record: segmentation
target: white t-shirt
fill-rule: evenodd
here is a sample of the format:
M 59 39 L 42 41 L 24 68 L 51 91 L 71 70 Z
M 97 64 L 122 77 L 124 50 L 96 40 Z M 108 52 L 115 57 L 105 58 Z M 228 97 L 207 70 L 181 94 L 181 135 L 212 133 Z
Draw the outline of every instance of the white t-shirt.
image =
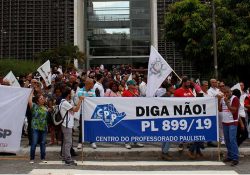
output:
M 100 93 L 100 97 L 104 97 L 104 89 L 102 84 L 98 82 L 96 82 L 93 88 L 95 92 L 96 89 L 99 89 Z
M 146 96 L 146 92 L 147 84 L 146 83 L 142 81 L 139 86 L 140 96 L 146 97 L 144 96 Z
M 66 114 L 66 117 L 65 118 L 62 124 L 65 127 L 69 128 L 73 128 L 74 124 L 74 113 L 73 111 L 69 111 L 69 110 L 73 108 L 73 107 L 67 100 L 63 99 L 61 100 L 63 100 L 60 105 L 59 108 L 60 108 L 61 116 L 64 117 L 65 115 Z M 67 115 L 66 113 L 68 111 L 68 113 Z
M 209 96 L 208 91 L 206 94 L 205 92 L 201 90 L 200 93 L 204 94 L 203 95 L 203 97 L 210 97 L 212 96 Z
M 245 99 L 247 96 L 248 95 L 244 92 L 242 92 L 242 95 L 240 97 L 240 102 L 243 107 L 244 107 L 244 103 Z M 247 111 L 247 108 L 244 108 L 245 111 Z
M 240 102 L 239 111 L 238 112 L 240 117 L 246 118 L 246 113 L 244 109 L 244 107 Z
M 218 88 L 214 88 L 210 87 L 207 92 L 210 97 L 216 97 L 218 95 L 223 95 L 223 94 Z

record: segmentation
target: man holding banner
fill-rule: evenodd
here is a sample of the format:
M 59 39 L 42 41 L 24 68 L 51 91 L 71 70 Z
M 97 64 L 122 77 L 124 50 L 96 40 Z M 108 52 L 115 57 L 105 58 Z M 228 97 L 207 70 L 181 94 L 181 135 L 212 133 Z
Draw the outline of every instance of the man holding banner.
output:
M 68 87 L 66 87 L 66 88 L 62 94 L 62 98 L 60 106 L 60 112 L 64 119 L 62 124 L 63 140 L 62 155 L 64 162 L 65 160 L 65 165 L 77 165 L 72 159 L 71 157 L 70 150 L 72 146 L 72 129 L 74 125 L 74 112 L 78 112 L 80 108 L 81 104 L 82 100 L 83 102 L 84 97 L 82 96 L 79 97 L 79 100 L 76 106 L 72 106 L 70 102 L 71 98 L 71 89 Z
M 190 79 L 189 81 L 188 77 L 184 76 L 182 79 L 181 87 L 175 91 L 174 96 L 177 97 L 194 97 L 194 93 L 193 95 L 191 88 L 190 90 Z M 196 153 L 198 156 L 202 156 L 202 154 L 200 150 L 201 144 L 201 142 L 196 142 L 192 143 L 189 149 L 189 153 L 188 154 L 191 159 L 195 159 L 194 151 L 196 151 Z M 183 144 L 180 144 L 179 146 L 179 150 L 182 151 L 183 151 Z
M 136 88 L 136 82 L 134 80 L 131 80 L 127 81 L 127 83 L 128 89 L 123 92 L 122 96 L 125 97 L 139 97 L 139 93 L 137 89 Z M 132 148 L 130 144 L 129 143 L 125 143 L 125 148 L 130 149 Z M 134 144 L 139 147 L 143 147 L 144 145 L 140 143 L 135 142 Z
M 78 92 L 78 97 L 82 96 L 87 97 L 96 97 L 96 94 L 94 88 L 93 90 L 94 84 L 94 80 L 91 78 L 87 78 L 85 81 L 85 86 L 81 88 Z M 82 120 L 83 114 L 81 109 L 80 114 L 80 119 L 79 123 L 80 123 L 79 125 L 80 129 L 78 144 L 77 148 L 80 149 L 82 148 Z M 89 142 L 91 143 L 91 147 L 96 150 L 97 146 L 95 142 Z

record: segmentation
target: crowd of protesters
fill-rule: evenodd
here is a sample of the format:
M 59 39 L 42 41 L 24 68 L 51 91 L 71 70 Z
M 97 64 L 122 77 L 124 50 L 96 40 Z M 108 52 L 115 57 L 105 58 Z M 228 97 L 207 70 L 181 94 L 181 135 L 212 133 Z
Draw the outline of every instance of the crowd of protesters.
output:
M 19 78 L 20 87 L 32 88 L 32 92 L 30 98 L 26 114 L 28 125 L 28 136 L 31 147 L 30 152 L 30 163 L 34 163 L 36 146 L 39 142 L 41 151 L 41 160 L 46 162 L 45 156 L 46 136 L 49 131 L 50 139 L 49 145 L 57 144 L 62 146 L 61 156 L 66 165 L 76 165 L 71 157 L 74 153 L 72 150 L 72 129 L 74 126 L 74 118 L 79 122 L 79 134 L 78 149 L 82 149 L 81 132 L 81 128 L 82 113 L 80 109 L 81 103 L 85 97 L 146 97 L 147 80 L 146 77 L 147 72 L 143 68 L 139 69 L 134 69 L 129 65 L 121 65 L 117 66 L 113 66 L 111 70 L 106 69 L 102 66 L 91 69 L 86 72 L 79 73 L 74 69 L 64 70 L 60 67 L 54 67 L 51 72 L 52 76 L 52 84 L 47 87 L 45 81 L 36 73 L 25 76 Z M 221 143 L 225 143 L 227 150 L 227 154 L 223 162 L 230 162 L 232 166 L 239 164 L 239 153 L 238 148 L 248 137 L 248 116 L 250 116 L 250 97 L 249 93 L 244 86 L 244 82 L 240 82 L 240 89 L 231 90 L 224 82 L 213 79 L 199 83 L 195 82 L 184 75 L 180 81 L 167 78 L 156 92 L 155 97 L 186 97 L 190 98 L 197 97 L 216 97 L 218 101 L 220 132 Z M 195 142 L 193 143 L 180 143 L 178 148 L 181 152 L 186 145 L 188 148 L 188 156 L 192 159 L 203 156 L 201 149 L 204 149 L 206 145 L 216 146 L 217 143 L 211 143 Z M 61 116 L 68 115 L 67 120 L 63 122 L 62 126 L 54 126 L 52 119 L 52 113 L 55 105 L 61 105 Z M 172 160 L 172 156 L 169 154 L 170 142 L 162 143 L 162 158 L 165 160 Z M 143 147 L 142 143 L 135 143 L 132 145 L 129 143 L 125 143 L 125 148 L 130 149 L 134 146 Z M 9 85 L 8 80 L 1 80 L 0 85 Z M 90 146 L 94 149 L 98 147 L 93 141 Z

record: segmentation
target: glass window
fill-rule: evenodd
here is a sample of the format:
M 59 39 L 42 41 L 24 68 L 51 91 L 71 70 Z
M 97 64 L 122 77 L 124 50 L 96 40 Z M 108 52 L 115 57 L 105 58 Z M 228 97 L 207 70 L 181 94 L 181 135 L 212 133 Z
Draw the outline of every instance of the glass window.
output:
M 90 55 L 95 56 L 128 56 L 149 55 L 150 41 L 150 0 L 124 0 L 112 1 L 114 0 L 106 1 L 104 0 L 100 2 L 100 0 L 87 0 L 87 33 L 89 44 L 89 51 Z

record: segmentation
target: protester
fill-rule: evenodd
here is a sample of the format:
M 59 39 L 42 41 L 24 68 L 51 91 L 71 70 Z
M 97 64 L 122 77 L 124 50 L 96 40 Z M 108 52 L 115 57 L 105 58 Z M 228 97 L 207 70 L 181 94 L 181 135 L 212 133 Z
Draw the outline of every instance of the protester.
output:
M 82 96 L 87 97 L 96 97 L 95 90 L 93 89 L 94 85 L 94 80 L 91 78 L 87 78 L 85 81 L 85 86 L 80 89 L 79 89 L 78 93 L 78 97 Z M 80 126 L 79 137 L 78 144 L 77 148 L 79 149 L 82 148 L 82 117 L 83 117 L 81 112 L 80 115 L 80 120 L 79 122 Z M 95 142 L 92 142 L 90 143 L 92 148 L 95 149 L 97 148 L 97 146 Z M 82 110 L 81 111 L 82 113 Z
M 121 93 L 118 91 L 119 87 L 119 83 L 115 81 L 113 81 L 109 83 L 109 89 L 107 89 L 104 96 L 107 97 L 121 97 Z
M 141 97 L 146 97 L 146 93 L 147 85 L 145 79 L 143 75 L 141 75 L 138 79 L 139 88 L 139 92 Z
M 97 74 L 96 77 L 96 83 L 95 83 L 93 88 L 96 94 L 96 96 L 100 97 L 104 97 L 104 88 L 102 84 L 103 80 L 104 79 L 102 74 Z
M 74 125 L 74 112 L 76 112 L 80 109 L 81 103 L 82 102 L 84 98 L 83 96 L 79 96 L 79 101 L 76 107 L 71 104 L 71 89 L 68 87 L 67 87 L 62 94 L 62 99 L 60 105 L 60 112 L 64 119 L 62 125 L 63 138 L 62 157 L 64 162 L 65 160 L 65 165 L 78 165 L 72 160 L 70 150 L 72 146 L 72 129 Z
M 244 101 L 244 107 L 246 112 L 247 118 L 248 120 L 246 121 L 247 125 L 248 133 L 249 133 L 248 138 L 250 138 L 250 129 L 249 125 L 250 119 L 249 120 L 250 117 L 250 94 L 248 93 Z
M 32 140 L 30 150 L 30 163 L 33 164 L 35 159 L 35 152 L 37 143 L 40 142 L 40 157 L 43 163 L 47 163 L 46 159 L 45 161 L 46 151 L 45 153 L 46 147 L 47 125 L 48 109 L 48 108 L 45 107 L 45 99 L 43 95 L 40 95 L 40 94 L 34 97 L 34 104 L 33 101 L 33 95 L 34 90 L 33 89 L 31 95 L 30 93 L 29 102 L 29 106 L 31 110 L 32 116 L 31 124 L 32 132 Z
M 210 88 L 208 90 L 208 95 L 211 97 L 222 97 L 223 95 L 224 94 L 220 91 L 221 90 L 217 88 L 218 86 L 217 80 L 215 79 L 210 79 Z
M 248 132 L 246 122 L 246 114 L 244 108 L 244 103 L 243 105 L 240 101 L 239 108 L 239 113 L 238 111 L 239 119 L 237 130 L 237 140 L 238 148 L 248 137 Z M 241 91 L 238 89 L 234 89 L 232 93 L 232 95 L 236 96 L 239 100 L 241 96 Z M 242 154 L 241 156 L 243 156 Z
M 241 104 L 244 108 L 246 116 L 246 119 L 248 119 L 249 119 L 250 116 L 248 114 L 248 110 L 247 106 L 244 105 L 248 102 L 249 96 L 249 95 L 245 88 L 245 86 L 243 82 L 240 82 L 240 92 L 241 90 L 240 102 Z M 248 124 L 247 120 L 246 121 L 247 126 Z
M 202 89 L 201 93 L 203 94 L 203 97 L 209 97 L 208 92 L 208 81 L 202 81 L 201 84 L 201 91 Z
M 240 105 L 239 100 L 236 96 L 232 95 L 231 89 L 229 87 L 225 87 L 224 97 L 220 98 L 219 99 L 219 111 L 221 112 L 223 128 L 224 135 L 226 147 L 227 147 L 227 157 L 222 161 L 225 162 L 231 162 L 231 166 L 236 166 L 239 162 L 239 152 L 238 148 L 236 134 L 237 136 L 238 116 L 239 107 Z
M 123 79 L 122 79 L 119 86 L 119 91 L 121 94 L 121 96 L 126 89 L 126 81 Z
M 171 145 L 170 142 L 163 142 L 162 145 L 161 149 L 162 153 L 161 157 L 163 160 L 167 160 L 169 161 L 173 160 L 173 159 L 172 155 L 169 154 L 169 150 Z M 175 92 L 175 90 L 173 86 L 174 85 L 168 84 L 162 84 L 162 87 L 165 87 L 166 91 L 166 93 L 160 96 L 163 97 L 173 97 Z
M 62 87 L 61 87 L 58 85 L 56 85 L 55 89 L 54 87 L 54 92 L 53 97 L 54 101 L 53 104 L 58 105 L 59 105 L 62 99 Z M 55 134 L 57 142 L 57 145 L 61 145 L 62 143 L 62 135 L 61 126 L 59 125 L 55 126 L 54 125 Z
M 190 79 L 189 81 L 188 77 L 185 76 L 182 78 L 181 87 L 176 90 L 174 94 L 175 97 L 194 97 L 194 95 L 191 89 L 190 88 Z M 195 159 L 197 155 L 198 156 L 203 156 L 201 152 L 202 143 L 198 142 L 195 142 L 190 145 L 188 155 L 191 159 Z M 183 143 L 181 144 L 179 144 L 179 151 L 183 151 L 184 147 Z M 196 155 L 194 155 L 194 153 L 196 150 Z
M 139 92 L 136 88 L 136 82 L 133 80 L 129 80 L 127 83 L 128 89 L 123 92 L 122 96 L 125 97 L 139 97 Z M 134 145 L 138 147 L 143 147 L 144 145 L 140 143 L 135 142 Z M 125 143 L 125 148 L 130 149 L 132 148 L 130 144 L 131 143 Z
M 208 96 L 210 97 L 214 97 L 219 98 L 223 97 L 223 93 L 218 87 L 220 83 L 216 79 L 212 78 L 211 80 L 210 78 L 210 88 L 208 90 Z M 223 145 L 224 142 L 223 129 L 221 119 L 222 118 L 219 114 L 219 130 L 220 140 Z M 217 144 L 213 142 L 207 142 L 207 146 L 212 147 L 217 147 Z M 221 88 L 222 88 L 224 84 L 225 83 L 221 84 Z

